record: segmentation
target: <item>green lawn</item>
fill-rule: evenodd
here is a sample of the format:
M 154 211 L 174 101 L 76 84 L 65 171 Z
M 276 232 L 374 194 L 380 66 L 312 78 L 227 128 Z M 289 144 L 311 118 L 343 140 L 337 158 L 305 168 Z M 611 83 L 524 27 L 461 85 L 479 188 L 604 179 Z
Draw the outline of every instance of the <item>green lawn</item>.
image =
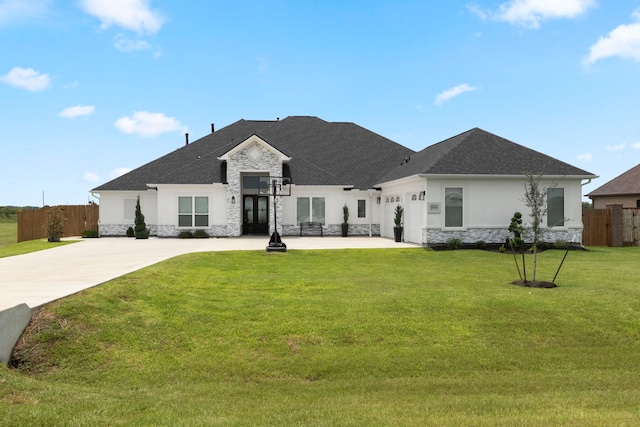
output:
M 182 256 L 145 269 L 47 306 L 40 314 L 36 333 L 29 334 L 22 370 L 0 369 L 0 420 L 11 426 L 67 425 L 72 426 L 162 425 L 173 426 L 244 425 L 383 426 L 433 425 L 462 426 L 637 425 L 640 418 L 640 291 L 637 282 L 640 248 L 599 248 L 570 252 L 555 289 L 531 289 L 508 284 L 518 277 L 510 255 L 471 250 L 439 252 L 421 249 L 201 253 Z M 564 252 L 548 251 L 539 254 L 540 280 L 551 280 Z
M 17 219 L 0 218 L 0 248 L 17 243 Z
M 0 258 L 24 254 L 28 253 L 52 248 L 52 247 L 74 243 L 74 241 L 67 241 L 51 243 L 44 239 L 33 240 L 19 243 L 17 243 L 17 218 L 14 217 L 10 218 L 0 218 Z

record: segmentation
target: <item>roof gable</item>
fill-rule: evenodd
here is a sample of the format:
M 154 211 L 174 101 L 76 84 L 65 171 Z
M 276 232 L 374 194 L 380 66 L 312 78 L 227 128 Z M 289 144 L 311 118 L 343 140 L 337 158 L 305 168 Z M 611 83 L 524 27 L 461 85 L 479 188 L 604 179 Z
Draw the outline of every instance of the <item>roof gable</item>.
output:
M 588 194 L 586 195 L 589 197 L 635 194 L 640 194 L 640 163 L 634 167 L 596 189 Z
M 249 147 L 254 144 L 261 145 L 274 154 L 284 163 L 288 162 L 291 158 L 257 135 L 255 133 L 249 137 L 217 158 L 221 161 L 229 161 L 230 157 L 239 152 Z
M 522 176 L 530 173 L 551 176 L 565 176 L 596 177 L 590 173 L 549 156 L 528 148 L 478 128 L 474 128 L 468 131 L 428 147 L 412 156 L 407 162 L 397 166 L 386 176 L 382 182 L 395 180 L 418 174 L 431 175 L 487 175 Z

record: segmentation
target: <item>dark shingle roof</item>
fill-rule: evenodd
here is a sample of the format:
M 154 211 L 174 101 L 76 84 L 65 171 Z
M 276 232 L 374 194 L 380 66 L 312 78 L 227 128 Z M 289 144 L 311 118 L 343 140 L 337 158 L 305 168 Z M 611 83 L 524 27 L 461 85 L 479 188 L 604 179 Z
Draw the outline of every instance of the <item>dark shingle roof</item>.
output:
M 474 128 L 468 131 L 428 147 L 421 151 L 411 156 L 410 160 L 404 164 L 396 166 L 390 173 L 383 177 L 382 182 L 386 182 L 418 174 L 433 175 L 525 175 L 529 173 L 556 176 L 574 176 L 595 177 L 593 174 L 546 155 L 530 149 L 478 128 Z
M 596 189 L 588 194 L 589 197 L 598 196 L 629 195 L 640 194 L 640 163 L 634 167 Z
M 359 189 L 368 189 L 413 151 L 390 140 L 352 123 L 327 122 L 315 117 L 292 116 L 280 121 L 251 121 L 241 120 L 204 137 L 96 188 L 92 191 L 146 190 L 146 184 L 208 184 L 221 182 L 221 162 L 216 159 L 254 134 L 258 136 L 291 158 L 289 168 L 293 183 L 303 185 L 333 185 L 352 186 Z

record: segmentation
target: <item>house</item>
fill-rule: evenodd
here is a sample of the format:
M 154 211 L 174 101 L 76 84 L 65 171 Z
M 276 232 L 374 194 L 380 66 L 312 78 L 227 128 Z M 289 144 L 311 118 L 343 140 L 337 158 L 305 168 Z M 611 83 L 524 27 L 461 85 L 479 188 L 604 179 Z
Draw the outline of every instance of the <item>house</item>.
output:
M 640 164 L 639 164 L 586 195 L 592 200 L 594 209 L 606 209 L 606 205 L 611 205 L 618 204 L 623 206 L 623 208 L 640 208 Z
M 315 117 L 294 116 L 274 121 L 240 120 L 100 186 L 91 191 L 100 197 L 100 233 L 104 236 L 122 236 L 133 223 L 137 197 L 152 234 L 164 237 L 176 236 L 183 230 L 205 229 L 212 236 L 236 237 L 247 234 L 271 234 L 275 223 L 282 236 L 301 234 L 301 223 L 322 223 L 323 235 L 340 235 L 343 205 L 350 209 L 349 235 L 393 237 L 393 211 L 398 204 L 404 207 L 404 240 L 430 246 L 445 243 L 456 237 L 469 244 L 480 240 L 501 243 L 508 234 L 507 228 L 514 211 L 528 212 L 523 203 L 525 174 L 543 172 L 542 185 L 549 186 L 549 238 L 569 240 L 582 237 L 581 198 L 582 181 L 597 177 L 590 173 L 477 128 L 471 130 L 416 152 L 352 123 L 328 122 Z M 274 189 L 280 197 L 272 197 Z

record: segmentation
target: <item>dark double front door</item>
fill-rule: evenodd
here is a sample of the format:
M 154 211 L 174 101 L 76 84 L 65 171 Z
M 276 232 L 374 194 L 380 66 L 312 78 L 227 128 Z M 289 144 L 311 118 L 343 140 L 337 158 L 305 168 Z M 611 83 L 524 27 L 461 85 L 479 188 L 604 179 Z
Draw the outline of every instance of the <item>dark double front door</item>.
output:
M 243 195 L 243 234 L 268 234 L 269 229 L 268 218 L 269 218 L 268 211 L 268 196 L 250 195 Z

